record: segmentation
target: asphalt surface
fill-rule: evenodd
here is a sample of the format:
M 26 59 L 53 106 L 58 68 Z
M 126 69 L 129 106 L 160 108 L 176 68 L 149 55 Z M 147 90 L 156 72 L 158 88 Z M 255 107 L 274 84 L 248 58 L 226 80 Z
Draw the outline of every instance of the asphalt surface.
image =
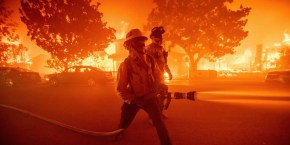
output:
M 225 81 L 203 82 L 177 82 L 172 81 L 169 85 L 170 91 L 178 91 L 183 92 L 195 90 L 198 92 L 196 96 L 196 101 L 184 100 L 173 100 L 169 108 L 165 113 L 170 118 L 165 121 L 174 145 L 286 145 L 290 145 L 290 94 L 288 86 L 273 85 L 269 86 L 261 82 L 247 81 Z M 111 131 L 117 128 L 120 116 L 121 99 L 115 95 L 114 85 L 89 88 L 84 86 L 51 87 L 41 85 L 13 88 L 0 88 L 0 104 L 10 105 L 59 122 L 80 128 L 93 131 Z M 112 136 L 104 137 L 95 137 L 71 131 L 19 112 L 12 110 L 0 107 L 0 145 L 95 145 L 159 145 L 159 141 L 154 127 L 149 123 L 147 114 L 141 110 L 137 115 L 134 121 L 119 141 L 115 142 Z

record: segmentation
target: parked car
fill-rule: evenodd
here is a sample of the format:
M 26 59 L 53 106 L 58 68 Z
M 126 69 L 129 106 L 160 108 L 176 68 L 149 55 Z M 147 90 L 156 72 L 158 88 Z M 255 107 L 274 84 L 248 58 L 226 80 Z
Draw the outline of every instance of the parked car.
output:
M 98 84 L 103 84 L 107 82 L 111 82 L 113 80 L 112 73 L 103 71 L 101 69 L 90 66 L 75 66 L 65 69 L 64 71 L 60 73 L 50 74 L 45 76 L 45 79 L 50 85 L 55 86 L 61 85 L 76 84 L 82 84 L 90 86 L 94 86 Z
M 279 70 L 275 71 L 271 71 L 267 73 L 265 80 L 266 83 L 277 83 L 290 84 L 290 70 Z
M 29 85 L 36 84 L 41 82 L 41 78 L 39 73 L 37 72 L 30 71 L 30 70 L 18 67 L 0 67 L 0 85 L 3 86 L 10 87 L 24 85 Z

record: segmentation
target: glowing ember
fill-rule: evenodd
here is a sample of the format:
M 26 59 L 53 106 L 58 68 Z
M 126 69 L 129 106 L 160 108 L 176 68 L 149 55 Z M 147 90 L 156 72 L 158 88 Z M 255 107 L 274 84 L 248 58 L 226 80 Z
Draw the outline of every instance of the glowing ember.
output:
M 289 34 L 285 33 L 284 34 L 284 38 L 283 43 L 290 45 L 290 39 Z

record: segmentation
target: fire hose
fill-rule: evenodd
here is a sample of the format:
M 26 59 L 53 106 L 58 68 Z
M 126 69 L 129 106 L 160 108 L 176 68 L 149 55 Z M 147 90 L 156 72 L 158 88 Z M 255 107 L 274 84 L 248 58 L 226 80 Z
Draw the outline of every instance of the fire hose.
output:
M 0 104 L 0 106 L 4 108 L 13 110 L 30 116 L 47 122 L 51 124 L 56 125 L 62 127 L 66 129 L 72 130 L 72 131 L 93 136 L 109 136 L 117 134 L 122 132 L 125 129 L 118 129 L 113 131 L 103 132 L 99 132 L 91 131 L 79 128 L 65 124 L 62 123 L 45 117 L 37 115 L 28 111 L 14 107 L 7 105 Z
M 54 125 L 56 125 L 69 130 L 83 134 L 85 134 L 93 136 L 112 136 L 120 133 L 125 130 L 123 128 L 112 131 L 103 132 L 99 132 L 87 130 L 79 128 L 69 125 L 59 122 L 55 120 L 50 119 L 33 113 L 19 108 L 7 105 L 1 104 L 0 103 L 0 107 L 16 111 L 30 116 L 44 121 Z M 166 110 L 168 108 L 171 101 L 171 99 L 183 99 L 196 100 L 194 99 L 195 95 L 195 92 L 182 93 L 178 92 L 173 93 L 167 92 L 167 94 L 163 96 L 167 99 L 165 106 Z

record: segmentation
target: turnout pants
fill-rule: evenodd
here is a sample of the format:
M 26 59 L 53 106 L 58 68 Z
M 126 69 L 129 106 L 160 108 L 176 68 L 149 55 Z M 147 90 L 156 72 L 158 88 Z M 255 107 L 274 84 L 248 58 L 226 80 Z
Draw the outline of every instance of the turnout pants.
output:
M 172 145 L 167 129 L 161 117 L 161 113 L 159 105 L 159 103 L 156 97 L 155 97 L 146 101 L 146 102 L 142 107 L 138 106 L 135 102 L 131 102 L 130 104 L 126 103 L 123 103 L 122 108 L 120 124 L 120 127 L 125 129 L 129 127 L 136 115 L 140 108 L 146 111 L 152 120 L 153 123 L 155 127 L 161 143 L 161 145 Z

